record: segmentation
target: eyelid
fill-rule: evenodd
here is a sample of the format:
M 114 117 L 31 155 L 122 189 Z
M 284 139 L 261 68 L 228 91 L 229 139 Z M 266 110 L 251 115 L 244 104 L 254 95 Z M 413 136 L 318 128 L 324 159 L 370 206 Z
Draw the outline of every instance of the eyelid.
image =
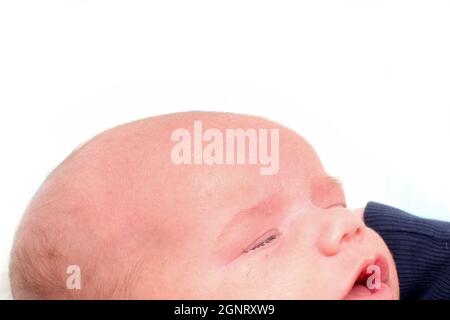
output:
M 341 207 L 339 208 L 347 208 L 347 204 L 345 203 L 338 203 L 328 206 L 325 208 L 323 209 L 329 209 Z
M 270 230 L 266 232 L 262 235 L 260 236 L 243 250 L 244 253 L 254 250 L 265 245 L 266 244 L 270 243 L 281 235 L 281 232 L 277 229 L 270 229 Z
M 344 194 L 342 180 L 336 177 L 328 176 L 313 176 L 309 178 L 308 190 L 309 196 L 312 204 L 319 208 L 324 209 L 334 208 L 338 206 L 346 207 L 345 192 Z

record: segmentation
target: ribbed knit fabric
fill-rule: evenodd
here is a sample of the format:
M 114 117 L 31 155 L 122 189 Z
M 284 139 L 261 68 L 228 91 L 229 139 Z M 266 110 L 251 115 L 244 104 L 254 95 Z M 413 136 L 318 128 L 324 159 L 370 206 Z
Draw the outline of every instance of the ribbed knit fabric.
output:
M 417 300 L 450 300 L 450 222 L 446 222 L 421 218 L 392 207 L 369 201 L 364 213 L 364 218 L 366 225 L 378 232 L 387 244 L 393 255 L 398 271 L 400 287 L 400 300 L 410 299 Z

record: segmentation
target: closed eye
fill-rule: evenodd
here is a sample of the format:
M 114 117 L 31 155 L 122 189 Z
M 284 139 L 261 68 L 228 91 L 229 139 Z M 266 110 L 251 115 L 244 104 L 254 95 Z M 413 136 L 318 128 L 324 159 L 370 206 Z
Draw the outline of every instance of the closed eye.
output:
M 258 249 L 267 245 L 278 239 L 281 234 L 279 230 L 275 229 L 271 229 L 263 234 L 263 235 L 259 237 L 244 249 L 243 248 L 243 253 L 247 253 L 254 250 Z
M 347 208 L 347 207 L 346 203 L 337 203 L 326 207 L 325 209 L 340 208 Z
M 309 184 L 309 191 L 311 200 L 314 205 L 319 208 L 326 209 L 340 207 L 346 208 L 346 202 L 341 180 L 337 178 L 328 176 L 320 176 L 311 178 Z

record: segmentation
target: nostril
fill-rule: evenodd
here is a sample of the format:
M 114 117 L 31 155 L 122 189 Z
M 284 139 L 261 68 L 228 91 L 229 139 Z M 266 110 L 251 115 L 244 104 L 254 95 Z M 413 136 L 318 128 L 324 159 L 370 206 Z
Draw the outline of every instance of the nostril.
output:
M 356 229 L 352 232 L 348 232 L 343 235 L 342 238 L 343 241 L 348 241 L 354 239 L 358 239 L 358 240 L 362 238 L 364 234 L 364 228 L 362 227 L 356 227 Z
M 353 236 L 349 233 L 347 233 L 343 235 L 342 239 L 343 241 L 347 241 L 351 239 L 352 237 Z
M 340 210 L 332 217 L 328 217 L 324 218 L 322 226 L 321 231 L 318 237 L 318 245 L 321 252 L 328 256 L 337 254 L 344 243 L 350 243 L 356 241 L 361 242 L 364 237 L 365 231 L 365 225 L 353 215 L 349 215 L 347 211 Z
M 364 235 L 364 228 L 363 226 L 359 226 L 359 228 L 358 226 L 355 232 L 355 236 L 357 239 L 361 239 Z

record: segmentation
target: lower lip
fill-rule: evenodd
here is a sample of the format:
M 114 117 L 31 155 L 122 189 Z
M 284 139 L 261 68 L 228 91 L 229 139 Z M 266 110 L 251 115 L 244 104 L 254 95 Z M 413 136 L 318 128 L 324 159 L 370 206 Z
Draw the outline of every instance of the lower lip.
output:
M 362 285 L 355 285 L 347 296 L 343 300 L 392 300 L 394 295 L 390 287 L 383 283 L 382 282 L 380 289 L 375 289 L 375 291 L 371 291 L 366 287 Z

